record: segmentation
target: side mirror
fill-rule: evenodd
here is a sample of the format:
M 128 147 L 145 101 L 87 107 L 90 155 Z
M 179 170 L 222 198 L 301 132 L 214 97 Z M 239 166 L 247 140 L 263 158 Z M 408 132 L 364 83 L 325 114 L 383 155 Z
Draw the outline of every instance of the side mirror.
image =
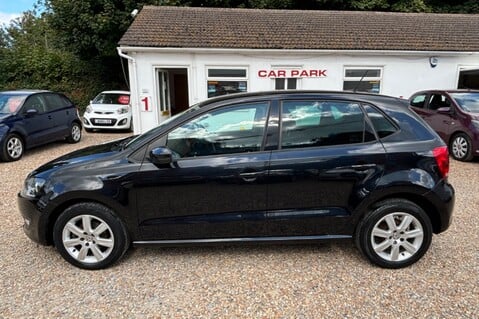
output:
M 165 147 L 159 147 L 152 150 L 151 150 L 149 155 L 150 155 L 151 162 L 156 165 L 163 165 L 172 163 L 173 159 L 173 154 L 171 150 L 169 148 Z
M 25 113 L 26 117 L 32 117 L 38 114 L 38 110 L 34 109 L 27 109 Z

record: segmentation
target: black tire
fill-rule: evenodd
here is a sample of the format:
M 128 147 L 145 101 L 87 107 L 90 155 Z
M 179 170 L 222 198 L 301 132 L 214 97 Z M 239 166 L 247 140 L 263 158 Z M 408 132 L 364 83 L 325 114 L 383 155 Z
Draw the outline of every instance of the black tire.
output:
M 472 150 L 472 143 L 470 138 L 467 134 L 463 133 L 458 133 L 451 138 L 450 145 L 449 149 L 451 154 L 454 159 L 461 161 L 468 161 L 472 160 L 474 156 Z
M 115 215 L 113 211 L 102 205 L 95 203 L 80 203 L 67 208 L 59 217 L 55 223 L 53 231 L 53 239 L 56 248 L 65 260 L 74 265 L 80 268 L 92 270 L 105 268 L 115 263 L 122 257 L 129 247 L 129 238 L 125 227 L 119 218 Z
M 432 237 L 432 226 L 429 218 L 422 208 L 410 201 L 402 199 L 390 199 L 377 204 L 374 209 L 363 218 L 358 226 L 355 237 L 356 244 L 361 252 L 373 263 L 384 268 L 400 268 L 409 266 L 419 260 L 427 251 L 430 245 Z
M 20 160 L 24 153 L 25 147 L 23 139 L 17 134 L 9 134 L 5 140 L 1 148 L 0 157 L 2 161 L 7 161 L 7 162 Z
M 82 134 L 82 130 L 81 125 L 75 122 L 71 124 L 70 133 L 66 140 L 67 140 L 68 143 L 76 143 L 80 142 Z

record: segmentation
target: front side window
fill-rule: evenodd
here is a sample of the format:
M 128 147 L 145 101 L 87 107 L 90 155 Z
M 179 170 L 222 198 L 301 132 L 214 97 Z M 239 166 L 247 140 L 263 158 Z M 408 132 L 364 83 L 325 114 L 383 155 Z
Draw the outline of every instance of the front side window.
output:
M 445 95 L 441 94 L 432 94 L 430 97 L 428 107 L 431 110 L 436 110 L 443 107 L 450 107 L 451 104 L 449 100 Z
M 374 140 L 375 136 L 371 128 L 367 123 L 361 108 L 359 104 L 353 102 L 331 101 L 288 101 L 283 103 L 282 108 L 282 125 L 281 130 L 282 140 L 281 144 L 282 148 L 294 148 L 311 147 L 333 145 L 361 143 Z
M 344 73 L 343 90 L 347 91 L 362 92 L 376 93 L 380 93 L 381 88 L 382 72 L 382 68 L 375 68 L 353 67 L 345 68 Z
M 206 71 L 208 76 L 207 78 L 208 98 L 234 93 L 247 92 L 247 70 L 244 68 L 234 68 L 230 69 L 226 68 L 210 68 Z
M 176 128 L 168 134 L 166 146 L 170 148 L 179 157 L 190 157 L 249 152 L 260 151 L 264 134 L 266 120 L 268 113 L 269 103 L 265 102 L 259 102 L 257 103 L 237 105 L 205 113 L 186 123 Z

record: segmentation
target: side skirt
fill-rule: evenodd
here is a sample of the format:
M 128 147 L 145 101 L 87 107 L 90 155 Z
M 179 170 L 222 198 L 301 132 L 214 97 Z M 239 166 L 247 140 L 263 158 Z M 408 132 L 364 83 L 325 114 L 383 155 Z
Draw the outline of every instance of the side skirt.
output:
M 233 238 L 222 238 L 200 239 L 167 240 L 137 241 L 132 242 L 135 245 L 171 245 L 194 244 L 204 244 L 227 243 L 238 243 L 271 242 L 294 242 L 317 241 L 329 240 L 352 239 L 352 236 L 348 235 L 321 235 L 319 236 L 301 236 L 279 237 L 255 237 Z

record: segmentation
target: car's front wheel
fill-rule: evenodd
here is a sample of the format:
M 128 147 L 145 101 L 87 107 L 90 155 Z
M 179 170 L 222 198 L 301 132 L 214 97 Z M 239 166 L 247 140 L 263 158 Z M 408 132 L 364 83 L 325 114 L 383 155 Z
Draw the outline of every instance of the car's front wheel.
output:
M 408 266 L 419 260 L 426 252 L 430 245 L 432 237 L 432 226 L 429 218 L 422 208 L 410 201 L 402 199 L 385 200 L 374 207 L 377 207 L 364 217 L 358 226 L 356 234 L 356 242 L 359 248 L 368 259 L 375 264 L 385 268 L 400 268 Z
M 15 134 L 8 135 L 3 144 L 0 154 L 2 161 L 14 161 L 19 160 L 23 156 L 25 147 L 23 141 L 21 137 Z
M 106 268 L 120 259 L 126 251 L 129 245 L 128 235 L 124 225 L 118 217 L 108 208 L 102 205 L 95 203 L 80 203 L 67 208 L 59 217 L 55 223 L 53 233 L 53 237 L 55 246 L 65 260 L 78 267 L 85 269 L 99 269 Z
M 451 141 L 450 147 L 451 153 L 454 159 L 461 161 L 470 161 L 473 157 L 471 140 L 468 135 L 462 133 L 454 135 Z
M 78 123 L 74 122 L 71 127 L 70 130 L 70 134 L 67 138 L 67 141 L 70 143 L 78 143 L 81 139 L 82 133 L 82 129 L 80 125 Z

